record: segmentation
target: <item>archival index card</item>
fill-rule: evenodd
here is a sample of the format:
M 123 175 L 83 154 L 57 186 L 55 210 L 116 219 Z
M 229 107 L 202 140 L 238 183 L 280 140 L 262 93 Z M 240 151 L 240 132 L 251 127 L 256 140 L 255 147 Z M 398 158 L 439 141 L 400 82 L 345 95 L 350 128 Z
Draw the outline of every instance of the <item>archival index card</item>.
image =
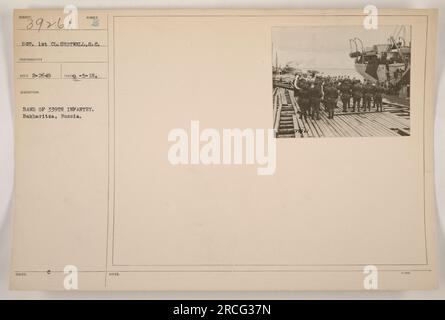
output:
M 363 10 L 75 10 L 15 10 L 14 19 L 15 164 L 14 237 L 10 287 L 21 290 L 394 290 L 433 289 L 437 284 L 433 151 L 436 27 L 436 10 L 379 10 L 377 25 L 366 26 Z

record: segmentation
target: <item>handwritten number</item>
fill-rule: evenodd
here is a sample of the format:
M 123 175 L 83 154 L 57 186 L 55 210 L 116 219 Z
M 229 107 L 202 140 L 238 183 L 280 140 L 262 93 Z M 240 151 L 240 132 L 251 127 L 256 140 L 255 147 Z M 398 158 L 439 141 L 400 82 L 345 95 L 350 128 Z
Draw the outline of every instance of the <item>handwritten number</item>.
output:
M 42 28 L 43 24 L 44 21 L 43 18 L 38 18 L 36 21 L 36 24 L 38 27 L 39 32 Z
M 56 28 L 61 29 L 65 28 L 63 23 L 62 18 L 59 17 L 56 21 L 45 20 L 45 19 L 41 17 L 34 20 L 33 18 L 28 18 L 28 23 L 26 26 L 26 30 L 31 30 L 35 29 L 39 31 L 43 28 L 49 29 Z

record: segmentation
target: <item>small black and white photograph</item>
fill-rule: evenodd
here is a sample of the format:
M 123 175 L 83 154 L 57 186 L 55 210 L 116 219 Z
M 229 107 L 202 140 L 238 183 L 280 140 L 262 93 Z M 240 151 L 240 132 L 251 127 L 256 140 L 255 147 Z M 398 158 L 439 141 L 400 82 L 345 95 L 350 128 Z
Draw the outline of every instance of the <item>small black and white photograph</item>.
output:
M 276 138 L 371 137 L 410 136 L 410 78 L 411 56 L 411 26 L 385 26 L 367 30 L 362 26 L 272 27 L 272 37 L 273 121 Z

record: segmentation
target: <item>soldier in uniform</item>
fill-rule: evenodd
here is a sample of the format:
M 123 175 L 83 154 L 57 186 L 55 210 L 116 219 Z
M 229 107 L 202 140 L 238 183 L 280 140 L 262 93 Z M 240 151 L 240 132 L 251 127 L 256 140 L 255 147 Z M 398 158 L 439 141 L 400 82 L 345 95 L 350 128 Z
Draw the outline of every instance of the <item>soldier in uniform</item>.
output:
M 328 111 L 328 118 L 332 120 L 334 116 L 334 112 L 338 97 L 338 91 L 334 84 L 332 82 L 328 82 L 324 89 L 324 99 L 326 107 Z
M 343 112 L 347 112 L 347 110 L 350 106 L 351 92 L 351 87 L 347 79 L 344 79 L 339 88 L 339 89 L 341 93 L 341 98 L 343 106 Z
M 370 111 L 371 109 L 371 100 L 373 95 L 374 89 L 372 85 L 369 81 L 370 80 L 366 80 L 365 84 L 363 87 L 363 111 L 367 111 L 366 110 Z
M 314 119 L 319 120 L 320 118 L 320 108 L 321 98 L 323 94 L 322 91 L 322 87 L 320 82 L 315 80 L 315 81 L 310 84 L 309 93 L 310 100 L 311 118 Z
M 375 107 L 375 104 L 374 97 L 376 89 L 375 90 L 376 86 L 374 83 L 370 83 L 370 94 L 371 98 L 370 101 L 370 105 L 371 109 Z M 372 100 L 372 105 L 371 103 Z
M 322 102 L 323 108 L 326 113 L 328 113 L 328 109 L 327 105 L 325 101 L 325 88 L 327 88 L 328 84 L 330 84 L 332 80 L 329 76 L 328 76 L 324 78 L 322 84 L 322 92 L 323 90 Z
M 378 111 L 382 112 L 382 95 L 384 91 L 384 88 L 379 84 L 377 84 L 374 88 L 374 94 L 373 96 L 374 104 L 376 107 L 376 111 Z
M 355 80 L 355 82 L 352 87 L 353 106 L 353 112 L 361 110 L 360 109 L 360 105 L 362 98 L 362 86 L 360 80 Z
M 309 94 L 309 85 L 306 79 L 302 79 L 298 84 L 299 94 L 298 103 L 300 110 L 300 119 L 303 119 L 307 121 L 307 117 L 309 116 L 310 105 Z

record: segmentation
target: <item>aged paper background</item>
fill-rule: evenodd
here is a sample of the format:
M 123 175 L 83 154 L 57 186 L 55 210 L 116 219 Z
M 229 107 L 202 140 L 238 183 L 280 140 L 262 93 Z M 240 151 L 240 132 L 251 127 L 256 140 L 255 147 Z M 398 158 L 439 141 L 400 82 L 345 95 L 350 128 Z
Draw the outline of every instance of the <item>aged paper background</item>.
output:
M 249 229 L 254 235 L 263 235 L 259 238 L 253 238 L 262 241 L 258 246 L 261 250 L 258 255 L 249 255 L 249 246 L 236 248 L 236 250 L 228 253 L 227 248 L 234 249 L 234 243 L 217 243 L 216 247 L 222 250 L 213 253 L 215 256 L 203 255 L 204 259 L 202 263 L 218 263 L 218 259 L 223 261 L 230 261 L 230 264 L 248 264 L 251 263 L 267 264 L 271 256 L 273 261 L 279 261 L 277 264 L 287 265 L 292 263 L 316 264 L 322 255 L 331 259 L 329 263 L 336 264 L 338 258 L 341 257 L 344 252 L 359 249 L 356 251 L 359 255 L 355 255 L 351 260 L 346 261 L 352 264 L 363 264 L 365 260 L 360 260 L 360 258 L 372 257 L 374 260 L 385 262 L 392 258 L 391 263 L 423 263 L 424 247 L 417 246 L 422 235 L 422 230 L 416 229 L 419 225 L 419 217 L 414 214 L 419 210 L 419 187 L 421 191 L 421 181 L 422 177 L 412 174 L 421 159 L 416 158 L 419 154 L 419 139 L 423 138 L 421 132 L 415 130 L 422 126 L 420 116 L 415 114 L 415 105 L 421 105 L 421 101 L 416 101 L 413 98 L 413 139 L 401 139 L 400 141 L 390 141 L 394 139 L 378 139 L 375 141 L 375 138 L 357 140 L 348 138 L 347 141 L 281 141 L 278 148 L 278 169 L 275 177 L 256 177 L 254 168 L 234 169 L 233 168 L 218 168 L 210 173 L 217 175 L 211 179 L 218 179 L 218 181 L 237 182 L 237 189 L 231 190 L 230 196 L 242 198 L 237 203 L 250 209 L 254 209 L 246 214 L 256 215 L 249 220 Z M 187 102 L 187 90 L 183 86 L 178 86 L 176 82 L 171 83 L 171 78 L 166 76 L 165 79 L 158 77 L 156 79 L 140 79 L 143 80 L 136 83 L 140 84 L 140 87 L 125 86 L 127 78 L 132 76 L 132 68 L 140 67 L 148 51 L 146 48 L 147 42 L 133 42 L 131 37 L 118 37 L 116 41 L 123 41 L 124 46 L 118 46 L 115 58 L 117 60 L 120 54 L 123 60 L 129 63 L 119 70 L 118 66 L 119 80 L 123 83 L 118 85 L 119 90 L 115 92 L 116 101 L 122 99 L 117 105 L 134 105 L 136 109 L 130 113 L 116 107 L 114 116 L 116 128 L 121 128 L 123 134 L 117 137 L 115 147 L 126 151 L 120 153 L 116 161 L 122 161 L 124 163 L 128 161 L 136 161 L 131 166 L 117 166 L 116 180 L 123 179 L 123 184 L 119 182 L 118 185 L 122 186 L 122 192 L 117 192 L 118 206 L 114 215 L 118 221 L 119 214 L 116 211 L 120 208 L 133 215 L 133 219 L 121 219 L 123 222 L 116 229 L 116 238 L 119 239 L 119 232 L 128 235 L 125 230 L 147 230 L 147 228 L 166 227 L 165 224 L 155 225 L 148 223 L 145 225 L 132 225 L 130 221 L 141 221 L 141 213 L 154 212 L 147 201 L 143 199 L 153 192 L 159 192 L 163 186 L 159 185 L 154 190 L 149 180 L 153 178 L 153 173 L 147 172 L 147 177 L 132 169 L 133 167 L 141 168 L 152 165 L 148 164 L 142 160 L 149 158 L 161 165 L 165 162 L 166 151 L 164 149 L 167 146 L 161 137 L 166 137 L 166 133 L 171 127 L 169 122 L 164 128 L 164 123 L 151 120 L 151 110 L 145 106 L 137 103 L 133 104 L 132 98 L 151 102 L 153 105 L 162 98 L 166 107 L 178 106 L 174 120 L 182 124 L 178 124 L 187 128 L 191 116 L 186 113 L 184 108 L 180 108 L 181 104 L 190 104 Z M 206 82 L 201 84 L 204 89 L 199 92 L 209 92 L 212 96 L 219 98 L 212 101 L 211 108 L 203 103 L 206 101 L 205 97 L 197 97 L 193 101 L 197 105 L 199 112 L 196 116 L 206 120 L 201 122 L 204 126 L 214 127 L 245 127 L 245 123 L 249 123 L 248 127 L 267 127 L 270 120 L 270 88 L 269 78 L 265 79 L 263 84 L 260 80 L 255 86 L 249 87 L 243 91 L 235 103 L 230 99 L 230 95 L 225 94 L 225 90 L 235 90 L 244 83 L 242 77 L 239 84 L 230 82 L 228 85 L 233 85 L 233 88 L 225 89 L 221 92 L 221 86 L 218 87 L 218 82 L 214 83 L 214 86 L 207 86 Z M 250 73 L 247 78 L 256 72 L 261 73 L 262 67 L 269 74 L 270 55 L 258 56 L 258 60 L 251 59 L 257 51 L 256 49 L 270 46 L 270 43 L 253 32 L 259 25 L 265 29 L 264 33 L 270 32 L 269 25 L 262 21 L 244 23 L 235 19 L 234 31 L 237 23 L 242 24 L 242 30 L 249 37 L 249 47 L 244 42 L 236 42 L 232 37 L 218 39 L 218 44 L 221 44 L 221 49 L 224 49 L 223 43 L 241 50 L 233 53 L 233 56 L 225 56 L 228 66 L 233 66 L 233 71 L 230 69 L 229 72 L 238 72 L 236 67 L 239 62 L 248 68 Z M 211 225 L 216 222 L 220 225 L 216 226 L 212 233 L 213 236 L 216 232 L 228 232 L 229 238 L 232 239 L 231 235 L 241 237 L 239 244 L 248 244 L 252 237 L 246 237 L 242 226 L 243 219 L 248 219 L 249 216 L 240 216 L 235 210 L 232 212 L 223 205 L 223 212 L 229 214 L 215 222 L 214 219 L 210 220 L 209 213 L 215 218 L 215 208 L 209 206 L 220 198 L 218 195 L 227 191 L 223 184 L 215 186 L 215 193 L 212 193 L 210 198 L 203 197 L 202 194 L 208 192 L 203 188 L 202 192 L 189 192 L 186 204 L 191 196 L 202 201 L 199 204 L 198 210 L 191 212 L 191 219 L 184 222 L 190 224 L 187 229 L 196 227 L 196 221 L 206 221 Z M 119 262 L 131 261 L 133 263 L 147 264 L 153 258 L 156 261 L 165 261 L 166 264 L 188 260 L 188 251 L 198 247 L 197 243 L 187 243 L 183 252 L 184 256 L 168 256 L 167 260 L 157 260 L 156 256 L 139 255 L 139 253 L 147 250 L 155 254 L 160 251 L 159 246 L 152 246 L 154 240 L 146 237 L 150 236 L 141 232 L 131 233 L 131 236 L 126 236 L 122 242 L 122 235 L 118 247 L 119 256 L 124 260 L 115 260 Z M 354 187 L 358 184 L 362 189 L 372 190 L 376 192 L 376 199 L 372 199 L 372 208 L 375 208 L 372 213 L 357 207 L 357 203 L 366 203 L 370 201 L 367 197 L 336 207 L 336 203 L 328 198 L 336 195 L 329 193 L 333 189 L 335 190 L 335 182 L 344 184 L 344 176 L 353 171 L 355 174 L 358 172 L 363 173 L 354 180 Z M 311 199 L 310 196 L 303 200 L 310 201 L 301 208 L 307 225 L 293 234 L 291 232 L 285 234 L 289 236 L 292 243 L 298 245 L 290 247 L 283 246 L 281 243 L 274 243 L 274 230 L 282 230 L 287 227 L 294 227 L 282 223 L 275 217 L 283 214 L 285 217 L 295 212 L 292 208 L 298 208 L 298 197 L 306 192 L 309 194 L 318 194 L 314 191 L 319 190 L 322 195 L 315 199 Z M 373 238 L 371 234 L 367 242 L 366 239 L 357 239 L 364 242 L 351 244 L 341 237 L 351 231 L 347 227 L 337 221 L 343 218 L 350 223 L 351 219 L 371 230 L 379 229 L 381 238 Z M 344 159 L 332 155 L 349 154 L 345 163 L 350 167 L 333 173 L 330 169 L 319 166 L 321 170 L 316 171 L 302 171 L 298 165 L 294 165 L 298 155 L 298 161 L 302 161 L 303 167 L 307 167 L 306 162 L 314 164 L 317 160 L 310 156 L 313 154 L 319 154 L 320 158 L 331 156 L 333 164 L 338 168 L 345 164 Z M 387 179 L 387 174 L 391 174 L 390 182 L 395 184 L 388 187 L 396 190 L 402 188 L 405 192 L 407 187 L 406 184 L 414 188 L 407 193 L 410 195 L 408 202 L 402 195 L 397 199 L 397 192 L 394 192 L 395 198 L 388 201 L 386 193 L 378 188 L 381 179 Z M 115 25 L 115 35 L 122 32 L 127 35 L 134 27 L 132 24 L 136 23 L 138 27 L 147 23 L 144 19 L 136 19 L 117 18 L 122 21 Z M 386 174 L 385 176 L 374 175 L 369 177 L 369 168 L 352 168 L 349 162 L 355 163 L 371 158 L 374 166 L 377 162 Z M 193 37 L 184 39 L 181 35 L 188 30 L 184 30 L 184 24 L 175 20 L 174 23 L 156 24 L 169 30 L 171 33 L 176 34 L 180 45 L 181 42 L 189 39 L 193 43 Z M 278 199 L 269 191 L 278 189 L 282 192 L 289 192 L 289 198 L 294 197 L 295 203 L 292 200 L 288 206 L 284 206 L 283 211 L 276 210 L 277 206 L 280 207 L 280 202 L 274 203 L 274 199 Z M 381 159 L 376 158 L 376 153 L 393 154 L 396 156 L 398 153 L 406 155 L 400 159 L 393 159 L 399 165 L 395 168 Z M 290 173 L 300 176 L 301 181 L 310 181 L 303 186 L 298 187 L 298 182 L 292 181 L 292 184 L 287 188 L 282 187 L 282 182 L 288 180 L 287 176 Z M 171 84 L 167 92 L 157 91 L 155 96 L 151 95 L 150 92 L 144 88 L 150 87 L 160 82 Z M 401 219 L 410 219 L 411 223 L 403 224 L 406 228 L 381 229 L 382 222 L 393 222 L 395 226 Z M 410 250 L 409 254 L 403 254 L 405 252 L 397 250 L 406 246 L 406 244 L 392 241 L 395 229 L 398 233 L 399 239 L 409 239 L 413 242 L 409 244 Z M 201 37 L 195 41 L 214 41 L 211 32 L 223 28 L 220 24 L 209 21 L 211 28 L 208 30 L 209 37 Z M 217 72 L 221 76 L 216 81 L 224 81 L 224 72 L 228 72 L 226 67 L 225 70 L 218 70 L 218 65 L 213 64 L 211 59 L 208 62 L 215 70 L 203 68 L 203 73 L 209 72 L 208 76 L 212 76 L 210 71 Z M 97 178 L 104 174 L 103 170 L 94 170 L 98 168 L 91 168 L 91 171 L 85 172 L 79 169 L 75 176 L 82 180 L 81 174 L 88 175 L 92 179 L 91 174 Z M 249 196 L 259 198 L 267 203 L 270 202 L 269 207 L 256 203 L 254 204 L 243 195 L 245 189 L 251 190 L 252 194 Z M 397 214 L 388 221 L 388 216 L 378 217 L 378 208 L 391 209 L 392 204 Z M 199 78 L 197 75 L 187 70 L 181 70 L 181 74 L 176 75 L 177 67 L 173 62 L 171 72 L 166 72 L 165 74 L 173 74 L 173 77 L 183 78 L 187 73 Z M 99 142 L 103 137 L 100 132 L 92 140 L 86 129 L 84 130 L 89 141 L 87 146 L 79 145 L 79 148 L 96 146 L 96 138 Z M 104 192 L 99 187 L 97 190 L 84 190 L 92 198 L 86 200 L 84 205 L 89 207 L 94 200 L 94 195 Z M 317 253 L 312 255 L 304 251 L 307 244 L 299 241 L 300 236 L 314 245 Z M 132 191 L 136 190 L 142 194 L 128 193 L 125 187 L 125 179 L 129 178 L 133 184 L 136 181 L 137 186 Z M 332 242 L 332 235 L 339 236 L 338 240 L 342 244 L 348 244 L 339 249 L 345 251 L 338 256 L 338 246 Z M 39 266 L 39 260 L 45 261 L 45 256 L 42 255 L 30 256 L 30 263 Z M 204 63 L 191 47 L 191 53 L 183 56 L 184 59 L 198 59 L 198 63 Z M 100 247 L 99 243 L 97 249 L 91 248 L 91 257 L 93 260 L 89 260 L 94 267 L 96 258 L 100 262 L 100 254 L 93 254 Z M 257 221 L 258 216 L 268 220 L 266 222 L 270 227 L 269 230 L 261 230 L 261 220 Z M 67 147 L 65 152 L 73 152 L 74 156 L 80 149 L 72 150 L 73 145 L 67 143 L 60 146 L 62 148 Z M 184 235 L 184 239 L 187 240 L 187 230 L 173 229 L 175 236 Z M 306 227 L 315 225 L 320 232 L 319 234 L 309 234 Z M 242 186 L 243 180 L 252 179 L 253 182 L 250 185 L 255 185 L 255 189 Z M 72 257 L 73 252 L 79 254 L 80 260 L 85 253 L 76 251 L 74 244 L 67 254 Z M 141 157 L 125 158 L 125 155 L 142 150 Z M 53 239 L 43 237 L 41 245 L 50 247 Z M 36 217 L 33 222 L 32 230 L 40 229 L 35 227 L 42 223 L 47 224 Z M 171 115 L 169 109 L 157 109 L 160 118 L 165 111 L 165 117 Z M 377 252 L 376 248 L 385 244 L 389 252 Z M 146 210 L 131 210 L 136 200 L 142 202 L 137 206 Z M 99 147 L 94 149 L 97 153 L 94 153 L 100 160 L 101 154 L 105 151 Z M 209 57 L 215 58 L 211 55 L 222 51 L 216 51 L 220 47 L 210 48 Z M 142 135 L 145 138 L 133 143 L 126 143 L 135 139 L 131 137 Z M 97 122 L 95 125 L 103 125 L 100 120 L 101 114 L 96 112 Z M 85 167 L 78 160 L 72 169 Z M 76 190 L 76 181 L 70 181 L 68 186 Z M 101 229 L 92 228 L 98 232 L 91 237 L 100 237 Z M 231 228 L 224 228 L 224 223 L 238 222 L 238 224 L 230 224 Z M 175 94 L 169 96 L 169 100 L 165 101 L 165 96 L 174 90 Z M 314 180 L 321 180 L 325 182 L 325 185 L 315 184 Z M 32 203 L 34 207 L 36 204 L 44 203 L 41 198 Z M 419 57 L 421 54 L 421 49 L 426 46 L 415 46 L 417 48 Z M 91 239 L 76 239 L 90 244 Z M 157 152 L 153 149 L 158 143 L 161 151 Z M 280 26 L 286 23 L 286 19 L 279 19 Z M 290 154 L 284 159 L 280 156 L 283 152 Z M 183 183 L 187 186 L 187 173 L 183 178 Z M 153 54 L 155 59 L 161 59 L 150 49 L 150 54 Z M 352 189 L 353 186 L 345 184 L 345 190 Z M 257 105 L 250 104 L 252 99 L 257 99 Z M 76 232 L 68 226 L 65 232 Z M 292 252 L 300 252 L 305 254 L 293 256 Z M 127 130 L 130 122 L 135 125 L 130 130 Z M 175 221 L 168 225 L 169 229 L 175 226 Z M 134 59 L 124 59 L 129 53 Z M 165 185 L 166 191 L 171 191 L 171 186 Z M 240 112 L 241 108 L 255 108 Z M 417 29 L 418 35 L 422 33 L 422 28 Z M 223 110 L 224 112 L 214 114 L 216 110 Z M 174 242 L 172 245 L 172 250 L 177 249 Z M 150 74 L 151 69 L 147 69 L 145 74 Z M 396 210 L 404 207 L 403 213 Z M 363 219 L 372 215 L 372 220 Z M 255 118 L 248 115 L 252 113 L 256 114 Z M 388 243 L 395 245 L 392 248 L 388 247 Z M 399 166 L 401 160 L 406 166 Z M 414 179 L 408 182 L 406 176 L 409 174 L 409 179 Z M 326 248 L 326 244 L 332 245 L 332 248 Z M 394 21 L 387 21 L 388 24 L 394 24 Z M 189 22 L 184 23 L 193 29 Z M 148 127 L 154 131 L 146 132 Z M 413 79 L 413 85 L 416 85 L 416 79 Z M 209 169 L 203 169 L 208 175 Z M 174 46 L 176 41 L 168 44 Z M 351 153 L 351 150 L 358 151 L 357 153 Z M 359 216 L 351 215 L 352 211 Z M 287 170 L 280 175 L 281 170 Z M 270 279 L 272 284 L 276 279 Z M 96 209 L 101 210 L 100 204 Z M 269 216 L 264 213 L 272 212 Z M 328 19 L 323 22 L 329 24 Z M 339 23 L 340 21 L 335 21 L 330 23 Z M 265 110 L 260 114 L 258 110 Z M 244 178 L 240 179 L 240 172 Z M 223 238 L 227 236 L 227 233 L 223 234 Z M 359 248 L 366 248 L 363 252 Z M 276 249 L 279 248 L 283 256 Z M 399 256 L 393 254 L 396 252 L 400 254 Z M 407 155 L 410 161 L 405 160 Z M 229 253 L 229 256 L 220 256 Z M 311 21 L 305 21 L 304 23 L 311 23 Z M 147 154 L 153 152 L 148 158 Z M 237 30 L 237 35 L 242 34 Z M 332 253 L 332 258 L 327 254 Z M 199 76 L 207 76 L 207 73 Z M 293 152 L 299 152 L 292 156 Z M 264 191 L 256 191 L 264 188 Z M 66 189 L 58 192 L 66 192 Z M 319 198 L 327 201 L 319 201 Z M 83 218 L 77 218 L 82 222 Z M 252 247 L 258 243 L 252 243 Z M 290 21 L 293 25 L 296 22 Z M 156 34 L 153 34 L 152 41 Z M 308 261 L 301 261 L 302 258 Z M 146 27 L 150 30 L 150 25 Z M 252 50 L 246 52 L 242 50 Z M 403 180 L 405 183 L 399 184 Z M 237 230 L 237 225 L 241 225 Z M 144 54 L 134 54 L 137 53 L 146 53 Z M 271 25 L 275 23 L 270 21 Z M 417 87 L 421 81 L 418 81 Z M 202 108 L 199 102 L 202 102 Z M 67 168 L 61 168 L 61 171 Z M 171 196 L 177 196 L 173 193 Z M 91 216 L 85 219 L 91 219 Z M 232 178 L 230 175 L 235 174 Z M 197 262 L 192 260 L 191 263 Z M 417 21 L 421 25 L 421 21 Z

